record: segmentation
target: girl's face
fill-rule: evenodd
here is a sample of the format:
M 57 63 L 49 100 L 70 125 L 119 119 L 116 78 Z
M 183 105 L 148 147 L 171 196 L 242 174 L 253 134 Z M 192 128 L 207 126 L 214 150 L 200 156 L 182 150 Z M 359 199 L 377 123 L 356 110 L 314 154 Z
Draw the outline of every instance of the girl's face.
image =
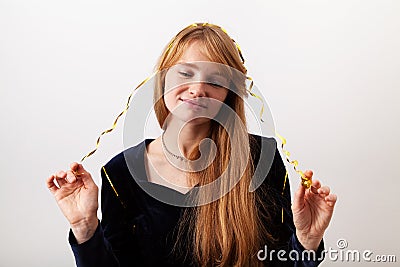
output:
M 202 54 L 199 46 L 201 45 L 198 41 L 194 41 L 189 45 L 176 65 L 168 69 L 165 78 L 165 87 L 164 100 L 167 108 L 171 113 L 171 115 L 181 120 L 189 122 L 209 122 L 210 118 L 214 118 L 216 116 L 228 94 L 229 80 L 223 73 L 223 65 L 209 61 L 208 57 Z

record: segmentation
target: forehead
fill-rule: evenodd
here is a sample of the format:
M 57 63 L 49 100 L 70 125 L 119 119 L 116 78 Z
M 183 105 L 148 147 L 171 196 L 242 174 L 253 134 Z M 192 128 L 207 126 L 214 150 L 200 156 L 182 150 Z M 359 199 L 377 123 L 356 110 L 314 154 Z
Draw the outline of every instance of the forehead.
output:
M 193 41 L 188 44 L 188 45 L 179 59 L 177 63 L 191 62 L 198 61 L 211 61 L 211 59 L 203 52 L 204 50 L 204 45 L 199 41 Z

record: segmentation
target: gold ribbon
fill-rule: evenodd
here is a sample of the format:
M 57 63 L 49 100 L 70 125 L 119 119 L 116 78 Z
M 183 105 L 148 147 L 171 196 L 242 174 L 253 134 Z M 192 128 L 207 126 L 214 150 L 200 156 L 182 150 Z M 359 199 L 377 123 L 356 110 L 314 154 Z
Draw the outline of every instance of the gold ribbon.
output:
M 124 110 L 118 115 L 113 124 L 112 127 L 102 132 L 97 139 L 95 148 L 81 159 L 81 163 L 82 162 L 87 158 L 94 154 L 97 150 L 100 144 L 100 140 L 102 136 L 113 131 L 116 127 L 118 121 L 122 115 L 126 113 L 129 108 L 130 104 L 131 98 L 134 92 L 135 91 L 144 84 L 156 74 L 156 72 L 150 76 L 140 83 L 129 96 Z M 208 23 L 193 23 L 182 30 L 182 31 L 186 29 L 191 27 L 206 26 L 208 25 L 212 27 L 216 27 L 221 29 L 221 30 L 227 34 L 228 34 L 226 30 L 223 28 L 217 25 Z M 236 46 L 240 57 L 242 61 L 243 64 L 244 62 L 244 58 L 241 51 L 240 47 L 232 38 L 232 40 Z M 175 40 L 176 36 L 175 36 L 168 45 L 167 51 L 165 52 L 168 52 L 172 46 L 172 45 Z M 249 77 L 247 78 L 251 81 L 251 85 L 249 90 L 251 90 L 253 83 L 252 79 Z M 260 99 L 262 101 L 260 97 L 249 91 L 251 95 L 256 97 Z M 262 112 L 261 110 L 260 116 L 262 115 L 264 108 L 264 104 L 263 102 Z M 261 121 L 263 121 L 262 118 Z
M 249 94 L 254 97 L 260 100 L 262 105 L 260 112 L 260 121 L 263 122 L 264 122 L 262 116 L 264 112 L 264 102 L 261 96 L 260 96 L 256 94 L 251 91 L 253 87 L 254 83 L 253 79 L 249 76 L 246 76 L 247 80 L 251 81 L 248 89 L 246 89 Z
M 87 158 L 94 154 L 97 150 L 100 144 L 100 140 L 102 136 L 113 131 L 116 127 L 118 121 L 122 115 L 126 113 L 129 108 L 130 104 L 131 98 L 134 92 L 154 76 L 157 73 L 153 73 L 139 84 L 129 96 L 124 110 L 120 113 L 114 121 L 112 127 L 102 132 L 97 139 L 95 148 L 81 159 L 81 163 Z M 293 166 L 295 171 L 301 176 L 302 181 L 302 185 L 306 187 L 306 188 L 310 188 L 312 183 L 311 179 L 307 178 L 302 171 L 297 169 L 298 165 L 298 160 L 290 160 L 290 154 L 287 150 L 283 149 L 286 144 L 286 139 L 276 132 L 277 137 L 281 140 L 282 144 L 282 150 L 285 155 L 286 160 Z M 249 89 L 246 89 L 251 96 L 256 98 L 261 101 L 262 105 L 260 112 L 260 118 L 261 122 L 264 122 L 262 116 L 264 112 L 264 102 L 262 97 L 252 92 L 252 90 L 254 83 L 251 77 L 247 76 L 246 78 L 250 81 Z M 223 28 L 217 25 L 208 23 L 193 23 L 185 28 L 184 30 L 191 27 L 206 26 L 218 27 L 227 34 L 227 31 Z M 237 48 L 240 57 L 243 64 L 245 61 L 240 47 L 233 38 L 232 40 Z M 171 40 L 171 41 L 168 45 L 167 52 L 171 47 L 176 37 Z M 285 188 L 288 173 L 286 172 L 282 194 Z M 283 220 L 283 212 L 282 214 L 282 222 Z
M 83 157 L 81 160 L 82 163 L 86 158 L 87 158 L 94 154 L 97 150 L 99 146 L 101 137 L 105 134 L 112 132 L 116 127 L 119 119 L 122 115 L 126 113 L 130 106 L 130 104 L 131 98 L 134 92 L 135 91 L 143 85 L 155 75 L 155 73 L 154 73 L 148 77 L 139 84 L 129 96 L 127 101 L 125 109 L 117 116 L 111 128 L 108 129 L 102 132 L 97 139 L 95 149 L 94 149 Z
M 282 143 L 281 147 L 287 161 L 292 165 L 293 165 L 294 170 L 301 176 L 301 183 L 304 187 L 309 188 L 310 188 L 312 184 L 312 180 L 310 178 L 306 177 L 304 173 L 300 170 L 297 169 L 298 165 L 298 161 L 296 160 L 290 160 L 290 152 L 285 149 L 284 147 L 286 144 L 286 139 L 278 133 L 276 131 L 276 136 L 280 139 Z M 285 180 L 286 182 L 286 178 L 285 176 Z
M 298 161 L 296 160 L 290 160 L 290 152 L 285 149 L 284 147 L 286 144 L 286 139 L 277 132 L 275 132 L 275 135 L 280 139 L 282 144 L 281 147 L 286 159 L 291 165 L 293 165 L 295 171 L 300 175 L 301 179 L 301 183 L 306 189 L 310 188 L 312 184 L 312 180 L 309 178 L 305 176 L 304 172 L 301 172 L 303 171 L 297 169 L 298 165 Z M 264 111 L 264 102 L 261 96 L 258 95 L 250 91 L 253 87 L 253 79 L 247 75 L 247 79 L 251 81 L 251 83 L 248 90 L 247 88 L 247 90 L 251 96 L 255 97 L 261 101 L 262 105 L 262 107 L 260 113 L 260 121 L 263 122 L 262 116 Z M 282 191 L 283 196 L 286 184 L 286 182 L 288 177 L 288 173 L 286 169 Z M 281 214 L 282 224 L 284 221 L 284 210 L 282 207 Z
M 298 161 L 296 160 L 290 160 L 290 152 L 285 149 L 284 147 L 286 144 L 286 139 L 282 136 L 279 133 L 275 132 L 276 136 L 281 140 L 282 145 L 281 147 L 287 161 L 292 165 L 293 165 L 294 169 L 300 176 L 302 181 L 302 185 L 306 187 L 306 188 L 310 188 L 312 183 L 311 179 L 307 178 L 304 173 L 300 170 L 297 169 L 298 165 Z M 247 90 L 250 95 L 254 97 L 255 97 L 261 101 L 262 105 L 260 112 L 260 122 L 264 122 L 262 116 L 264 112 L 264 102 L 261 96 L 260 96 L 256 94 L 251 91 L 253 87 L 253 80 L 251 77 L 247 76 L 246 78 L 251 81 L 251 82 L 248 89 Z M 282 191 L 282 195 L 285 188 L 285 185 L 288 173 L 286 171 L 286 173 L 283 190 Z

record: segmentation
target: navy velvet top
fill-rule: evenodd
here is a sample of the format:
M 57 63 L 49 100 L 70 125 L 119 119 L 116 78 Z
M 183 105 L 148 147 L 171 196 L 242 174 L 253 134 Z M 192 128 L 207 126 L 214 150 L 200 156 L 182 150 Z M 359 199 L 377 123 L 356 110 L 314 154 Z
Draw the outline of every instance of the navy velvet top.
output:
M 162 190 L 177 198 L 184 198 L 186 195 L 165 186 L 148 182 L 144 163 L 145 147 L 155 139 L 146 139 L 140 143 L 122 152 L 109 161 L 104 167 L 115 189 L 118 193 L 118 198 L 111 186 L 103 169 L 101 173 L 102 177 L 101 200 L 102 219 L 93 236 L 87 241 L 78 245 L 71 230 L 69 236 L 69 241 L 78 267 L 147 266 L 197 266 L 190 261 L 190 257 L 179 257 L 171 251 L 176 239 L 175 230 L 177 223 L 185 210 L 191 208 L 174 206 L 160 201 L 147 194 L 142 188 L 147 186 L 153 190 Z M 324 257 L 323 251 L 324 247 L 322 240 L 313 259 L 290 260 L 302 254 L 304 249 L 296 237 L 292 216 L 289 179 L 285 179 L 286 170 L 281 157 L 276 147 L 276 143 L 274 139 L 249 134 L 251 153 L 256 167 L 260 160 L 260 144 L 263 139 L 273 150 L 272 163 L 267 176 L 255 193 L 269 194 L 266 205 L 268 211 L 259 209 L 261 213 L 268 213 L 273 219 L 266 226 L 273 235 L 275 241 L 272 243 L 265 239 L 265 246 L 260 248 L 259 258 L 268 266 L 318 266 Z M 134 169 L 128 167 L 126 161 L 133 162 Z M 284 250 L 278 258 L 277 250 Z M 276 253 L 269 253 L 274 249 Z

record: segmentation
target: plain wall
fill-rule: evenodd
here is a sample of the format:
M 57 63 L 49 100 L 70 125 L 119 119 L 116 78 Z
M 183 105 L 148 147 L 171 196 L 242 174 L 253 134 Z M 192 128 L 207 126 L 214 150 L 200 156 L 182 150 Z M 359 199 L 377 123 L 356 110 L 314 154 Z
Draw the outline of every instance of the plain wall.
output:
M 313 169 L 316 177 L 329 186 L 339 197 L 331 224 L 325 235 L 326 247 L 337 248 L 337 239 L 346 238 L 350 249 L 371 250 L 376 254 L 394 254 L 400 257 L 398 226 L 400 222 L 399 195 L 400 127 L 399 123 L 400 105 L 400 2 L 384 0 L 294 1 L 77 1 L 34 1 L 0 0 L 0 59 L 1 185 L 0 204 L 1 222 L 0 266 L 74 266 L 74 259 L 67 241 L 68 225 L 45 185 L 45 179 L 59 169 L 66 169 L 72 161 L 77 161 L 94 147 L 98 134 L 111 126 L 115 117 L 124 107 L 126 98 L 138 83 L 151 74 L 155 63 L 163 48 L 178 31 L 191 23 L 204 21 L 222 25 L 241 47 L 249 73 L 268 101 L 275 119 L 277 131 L 288 139 L 287 148 L 299 162 L 301 169 Z M 123 120 L 113 133 L 105 136 L 97 153 L 84 162 L 99 185 L 100 179 L 99 170 L 111 157 L 123 149 L 122 138 Z M 300 181 L 291 168 L 290 179 L 293 192 Z M 321 266 L 346 265 L 346 263 L 327 260 Z M 395 266 L 387 263 L 381 266 Z

